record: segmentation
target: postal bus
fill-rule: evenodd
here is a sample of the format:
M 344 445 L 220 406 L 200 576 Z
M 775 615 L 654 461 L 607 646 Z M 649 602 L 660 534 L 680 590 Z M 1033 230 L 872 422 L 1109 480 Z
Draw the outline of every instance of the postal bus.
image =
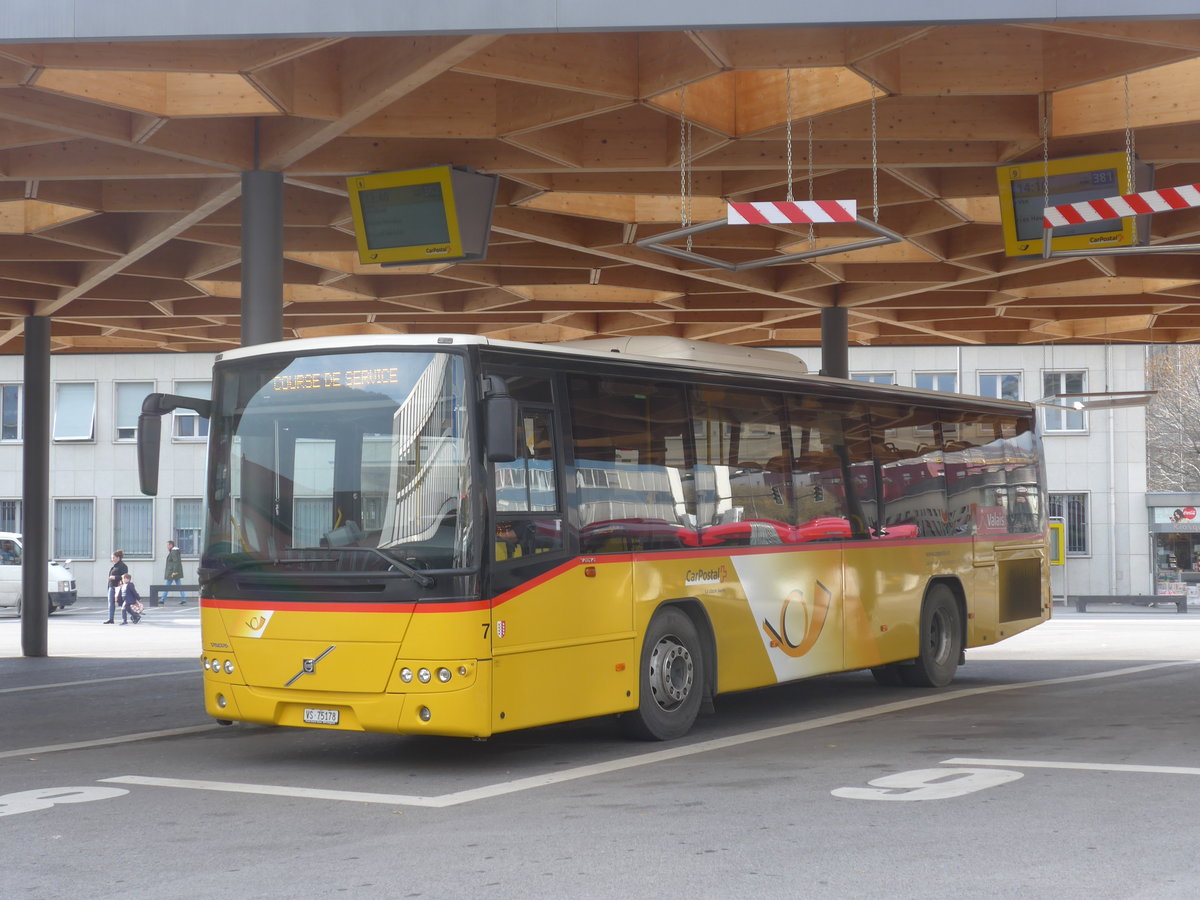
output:
M 138 433 L 144 492 L 155 492 L 160 415 L 185 407 L 210 419 L 206 506 L 200 576 L 205 705 L 215 719 L 323 728 L 474 737 L 586 717 L 615 715 L 631 735 L 660 740 L 679 738 L 717 695 L 844 670 L 870 670 L 879 682 L 934 687 L 949 684 L 968 647 L 987 646 L 1048 619 L 1050 611 L 1043 470 L 1033 405 L 811 376 L 792 354 L 652 338 L 533 345 L 454 335 L 298 340 L 225 352 L 215 360 L 212 401 L 156 393 L 146 399 Z

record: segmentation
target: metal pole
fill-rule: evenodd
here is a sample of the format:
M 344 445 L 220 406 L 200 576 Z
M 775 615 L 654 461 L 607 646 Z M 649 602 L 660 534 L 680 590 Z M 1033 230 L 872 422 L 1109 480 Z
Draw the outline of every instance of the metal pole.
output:
M 283 232 L 283 173 L 256 169 L 242 172 L 242 275 L 241 326 L 243 347 L 282 340 Z
M 21 627 L 23 656 L 44 657 L 48 655 L 48 583 L 47 562 L 50 557 L 48 537 L 50 418 L 50 321 L 48 317 L 31 316 L 24 319 L 23 448 L 23 513 L 22 616 Z
M 843 307 L 826 307 L 821 310 L 822 361 L 821 374 L 845 379 L 849 377 L 848 358 L 848 310 Z

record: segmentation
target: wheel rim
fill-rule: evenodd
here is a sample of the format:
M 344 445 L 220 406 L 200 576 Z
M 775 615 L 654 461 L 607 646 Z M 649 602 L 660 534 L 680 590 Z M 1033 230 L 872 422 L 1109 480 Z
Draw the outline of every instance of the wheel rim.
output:
M 666 711 L 676 708 L 686 700 L 691 691 L 694 678 L 694 662 L 691 652 L 674 635 L 665 635 L 655 646 L 649 659 L 649 684 L 651 693 L 659 708 Z
M 937 665 L 942 665 L 949 659 L 951 652 L 952 639 L 950 618 L 945 609 L 939 608 L 934 610 L 930 622 L 929 643 L 930 659 Z

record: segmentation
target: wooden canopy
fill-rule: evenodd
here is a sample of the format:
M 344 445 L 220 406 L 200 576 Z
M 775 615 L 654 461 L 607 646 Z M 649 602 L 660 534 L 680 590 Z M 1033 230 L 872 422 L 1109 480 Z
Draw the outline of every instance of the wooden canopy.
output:
M 1200 260 L 1194 252 L 1049 260 L 1004 255 L 995 175 L 999 165 L 1127 149 L 1155 167 L 1157 187 L 1200 182 L 1200 20 L 1024 25 L 821 28 L 715 31 L 0 45 L 0 353 L 21 353 L 23 316 L 51 316 L 54 351 L 220 351 L 240 344 L 240 172 L 257 167 L 285 173 L 284 336 L 458 331 L 536 342 L 648 333 L 765 346 L 820 344 L 820 309 L 846 307 L 851 341 L 864 344 L 1010 344 L 1056 342 L 1183 342 L 1200 340 Z M 344 178 L 350 174 L 448 163 L 502 176 L 488 254 L 481 262 L 384 269 L 358 263 Z M 780 200 L 787 195 L 789 105 L 794 197 L 855 200 L 866 217 L 904 235 L 904 242 L 747 271 L 710 268 L 635 246 L 641 238 L 677 228 L 685 201 L 695 222 L 721 218 L 726 200 Z M 786 254 L 811 245 L 807 226 L 720 228 L 694 238 L 697 250 L 732 262 Z M 1196 242 L 1200 208 L 1152 216 L 1152 244 Z M 810 240 L 818 247 L 863 236 L 852 225 L 817 226 Z M 681 147 L 690 146 L 690 189 L 681 190 Z

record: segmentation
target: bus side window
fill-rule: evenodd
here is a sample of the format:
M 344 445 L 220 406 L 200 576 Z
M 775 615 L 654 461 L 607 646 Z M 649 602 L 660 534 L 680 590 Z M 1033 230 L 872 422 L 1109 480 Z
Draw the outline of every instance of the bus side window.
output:
M 688 416 L 682 386 L 624 378 L 598 378 L 575 375 L 568 379 L 569 401 L 573 421 L 576 515 L 582 553 L 633 552 L 677 549 L 695 541 L 695 487 L 689 462 Z
M 553 414 L 552 410 L 522 407 L 518 417 L 518 448 L 521 456 L 512 462 L 494 464 L 494 485 L 496 528 L 494 544 L 494 560 L 501 561 L 515 559 L 562 548 L 561 518 L 556 514 L 559 508 Z M 552 514 L 538 518 L 537 513 Z

